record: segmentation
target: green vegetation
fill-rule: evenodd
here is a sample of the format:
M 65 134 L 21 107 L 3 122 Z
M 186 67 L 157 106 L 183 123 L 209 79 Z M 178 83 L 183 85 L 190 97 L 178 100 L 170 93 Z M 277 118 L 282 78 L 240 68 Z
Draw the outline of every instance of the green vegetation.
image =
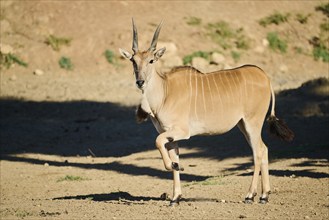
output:
M 59 51 L 62 46 L 70 46 L 71 41 L 72 39 L 60 37 L 57 37 L 53 35 L 49 35 L 45 41 L 46 44 L 51 46 L 53 50 L 58 51 Z
M 186 22 L 187 24 L 192 26 L 196 26 L 201 24 L 202 20 L 202 19 L 197 17 L 191 16 L 192 17 L 188 17 L 186 18 L 185 16 Z
M 214 41 L 221 46 L 224 50 L 232 48 L 235 46 L 236 48 L 245 50 L 249 49 L 250 45 L 249 41 L 250 41 L 244 34 L 243 28 L 233 29 L 228 23 L 224 21 L 219 21 L 221 22 L 213 23 L 209 23 L 206 28 L 208 32 L 208 34 L 212 39 Z
M 259 23 L 261 26 L 265 27 L 271 24 L 275 24 L 278 25 L 282 23 L 288 22 L 288 19 L 290 15 L 290 13 L 287 13 L 283 14 L 279 12 L 274 12 L 273 14 L 266 17 L 260 20 Z
M 29 65 L 26 62 L 22 61 L 19 57 L 15 55 L 10 53 L 8 54 L 2 54 L 0 51 L 0 65 L 6 67 L 7 69 L 11 67 L 12 65 L 16 63 L 17 64 L 21 66 L 27 67 Z
M 329 17 L 329 3 L 324 3 L 320 5 L 315 8 L 317 10 L 315 11 L 320 11 L 328 17 Z
M 218 176 L 207 178 L 206 180 L 202 181 L 193 181 L 184 185 L 184 187 L 187 187 L 195 185 L 204 185 L 202 186 L 209 185 L 221 185 L 225 184 L 223 182 L 223 177 L 225 176 L 220 175 L 222 176 Z
M 324 22 L 326 23 L 322 23 L 321 22 L 320 27 L 321 32 L 328 32 L 329 30 L 329 22 Z
M 33 213 L 23 210 L 19 210 L 17 209 L 13 212 L 15 212 L 15 216 L 23 219 L 24 218 L 29 216 L 33 216 Z
M 295 47 L 293 48 L 296 53 L 299 54 L 304 54 L 303 48 L 299 47 Z
M 329 22 L 325 22 L 325 23 L 320 24 L 320 32 L 319 36 L 316 36 L 314 37 L 310 40 L 309 41 L 313 47 L 313 49 L 312 53 L 315 60 L 321 60 L 325 62 L 329 62 L 329 50 L 328 46 L 329 38 Z
M 235 51 L 231 51 L 231 55 L 235 62 L 238 62 L 240 60 L 241 56 L 241 54 L 239 52 Z
M 110 50 L 106 50 L 104 53 L 104 55 L 107 61 L 111 64 L 115 64 L 116 62 L 116 60 L 114 52 Z
M 280 39 L 277 33 L 275 32 L 271 32 L 267 34 L 267 39 L 269 43 L 269 47 L 274 51 L 282 53 L 286 53 L 288 45 L 287 46 L 287 41 Z
M 195 57 L 199 57 L 203 58 L 207 60 L 210 60 L 210 57 L 211 53 L 209 52 L 201 51 L 197 51 L 193 53 L 188 55 L 183 58 L 183 64 L 185 65 L 190 64 L 192 63 L 192 59 Z
M 68 70 L 72 70 L 73 69 L 73 65 L 70 59 L 70 58 L 65 57 L 61 57 L 59 61 L 59 66 L 64 69 Z
M 304 24 L 306 24 L 308 20 L 308 19 L 311 15 L 312 14 L 303 15 L 305 14 L 297 13 L 296 15 L 296 19 L 299 23 Z
M 90 179 L 78 176 L 66 175 L 67 176 L 58 179 L 57 182 L 68 181 L 77 181 L 90 180 Z

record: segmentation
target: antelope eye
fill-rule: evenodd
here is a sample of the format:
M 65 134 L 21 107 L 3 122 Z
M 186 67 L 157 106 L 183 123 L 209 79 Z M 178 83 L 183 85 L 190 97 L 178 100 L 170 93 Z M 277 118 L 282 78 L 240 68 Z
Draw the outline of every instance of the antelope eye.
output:
M 155 61 L 152 59 L 148 62 L 151 64 Z

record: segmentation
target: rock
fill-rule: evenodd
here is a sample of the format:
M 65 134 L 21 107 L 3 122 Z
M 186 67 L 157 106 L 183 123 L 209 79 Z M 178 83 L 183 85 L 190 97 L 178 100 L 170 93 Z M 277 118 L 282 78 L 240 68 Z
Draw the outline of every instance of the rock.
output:
M 17 80 L 17 76 L 16 75 L 12 75 L 9 79 L 11 81 L 16 81 Z
M 169 69 L 170 69 L 177 66 L 182 66 L 183 64 L 183 62 L 181 58 L 177 55 L 172 55 L 174 56 L 167 56 L 163 57 L 162 64 L 163 62 L 162 67 L 162 68 Z
M 176 44 L 175 44 L 171 42 L 158 42 L 157 44 L 157 48 L 159 49 L 165 47 L 166 49 L 165 54 L 166 56 L 175 55 L 177 54 L 177 48 Z
M 212 61 L 217 64 L 222 64 L 224 63 L 226 59 L 225 59 L 224 55 L 220 54 L 221 53 L 214 52 L 213 54 L 212 52 L 211 59 Z
M 221 202 L 222 203 L 226 203 L 226 200 L 222 199 Z
M 163 200 L 168 200 L 169 198 L 169 197 L 168 193 L 164 193 L 160 195 L 160 199 Z
M 44 166 L 47 167 L 50 165 L 48 163 L 44 163 Z
M 262 40 L 262 44 L 264 47 L 268 47 L 269 43 L 270 42 L 266 39 L 264 39 Z
M 0 44 L 0 50 L 2 54 L 9 54 L 14 52 L 14 50 L 10 45 L 4 44 Z
M 305 216 L 304 219 L 310 219 L 310 217 L 309 216 Z
M 283 65 L 280 65 L 279 70 L 281 73 L 287 73 L 288 72 L 288 68 L 285 64 L 281 64 Z
M 37 68 L 34 72 L 34 75 L 40 76 L 44 74 L 44 72 L 42 70 L 38 69 Z
M 201 71 L 201 72 L 205 72 L 205 70 L 206 70 L 209 63 L 208 62 L 208 61 L 203 58 L 199 57 L 194 57 L 192 60 L 192 66 Z

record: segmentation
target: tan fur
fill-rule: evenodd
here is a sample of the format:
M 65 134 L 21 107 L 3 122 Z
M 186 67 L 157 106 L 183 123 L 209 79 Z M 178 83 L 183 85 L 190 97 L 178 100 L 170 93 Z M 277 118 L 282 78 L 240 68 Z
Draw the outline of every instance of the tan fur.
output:
M 253 151 L 254 161 L 254 173 L 251 185 L 245 200 L 250 201 L 256 195 L 259 173 L 262 172 L 262 201 L 266 201 L 270 191 L 267 148 L 261 137 L 262 126 L 272 98 L 271 116 L 274 116 L 274 93 L 269 80 L 264 71 L 254 65 L 246 65 L 238 68 L 207 73 L 203 73 L 192 67 L 178 67 L 165 74 L 156 72 L 154 63 L 163 55 L 165 48 L 157 50 L 151 46 L 149 50 L 142 52 L 135 51 L 132 56 L 126 50 L 119 49 L 122 55 L 133 62 L 136 82 L 143 93 L 141 104 L 143 111 L 147 112 L 159 134 L 156 140 L 156 145 L 160 152 L 166 169 L 174 172 L 174 186 L 173 201 L 180 199 L 181 191 L 179 173 L 182 169 L 179 165 L 178 147 L 177 141 L 190 138 L 195 135 L 207 135 L 222 134 L 230 130 L 237 125 L 246 138 Z M 155 46 L 161 25 L 160 24 L 151 43 Z

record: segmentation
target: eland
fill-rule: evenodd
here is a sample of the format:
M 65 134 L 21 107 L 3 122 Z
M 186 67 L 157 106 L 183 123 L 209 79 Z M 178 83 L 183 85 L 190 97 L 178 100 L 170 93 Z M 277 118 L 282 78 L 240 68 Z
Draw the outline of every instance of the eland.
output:
M 165 52 L 166 48 L 156 49 L 158 38 L 162 25 L 161 21 L 155 32 L 149 49 L 141 52 L 138 47 L 138 35 L 136 25 L 132 19 L 133 33 L 132 54 L 120 48 L 121 55 L 132 62 L 137 87 L 142 91 L 142 100 L 136 111 L 136 116 L 138 123 L 150 118 L 159 134 L 156 139 L 155 144 L 161 155 L 166 170 L 173 171 L 173 194 L 170 205 L 178 205 L 182 195 L 180 180 L 180 171 L 184 170 L 179 161 L 179 153 L 177 141 L 187 139 L 196 135 L 215 135 L 227 132 L 237 125 L 245 137 L 253 152 L 254 170 L 251 184 L 245 199 L 245 203 L 252 203 L 257 193 L 258 178 L 261 172 L 262 193 L 259 200 L 260 203 L 268 203 L 270 188 L 268 164 L 268 148 L 264 143 L 261 136 L 262 127 L 271 102 L 270 114 L 267 120 L 271 133 L 286 141 L 291 141 L 294 136 L 293 132 L 288 128 L 284 121 L 278 119 L 275 115 L 275 95 L 269 79 L 263 70 L 253 65 L 246 65 L 233 69 L 204 73 L 192 67 L 186 66 L 173 68 L 170 72 L 162 73 L 157 71 L 155 65 Z

